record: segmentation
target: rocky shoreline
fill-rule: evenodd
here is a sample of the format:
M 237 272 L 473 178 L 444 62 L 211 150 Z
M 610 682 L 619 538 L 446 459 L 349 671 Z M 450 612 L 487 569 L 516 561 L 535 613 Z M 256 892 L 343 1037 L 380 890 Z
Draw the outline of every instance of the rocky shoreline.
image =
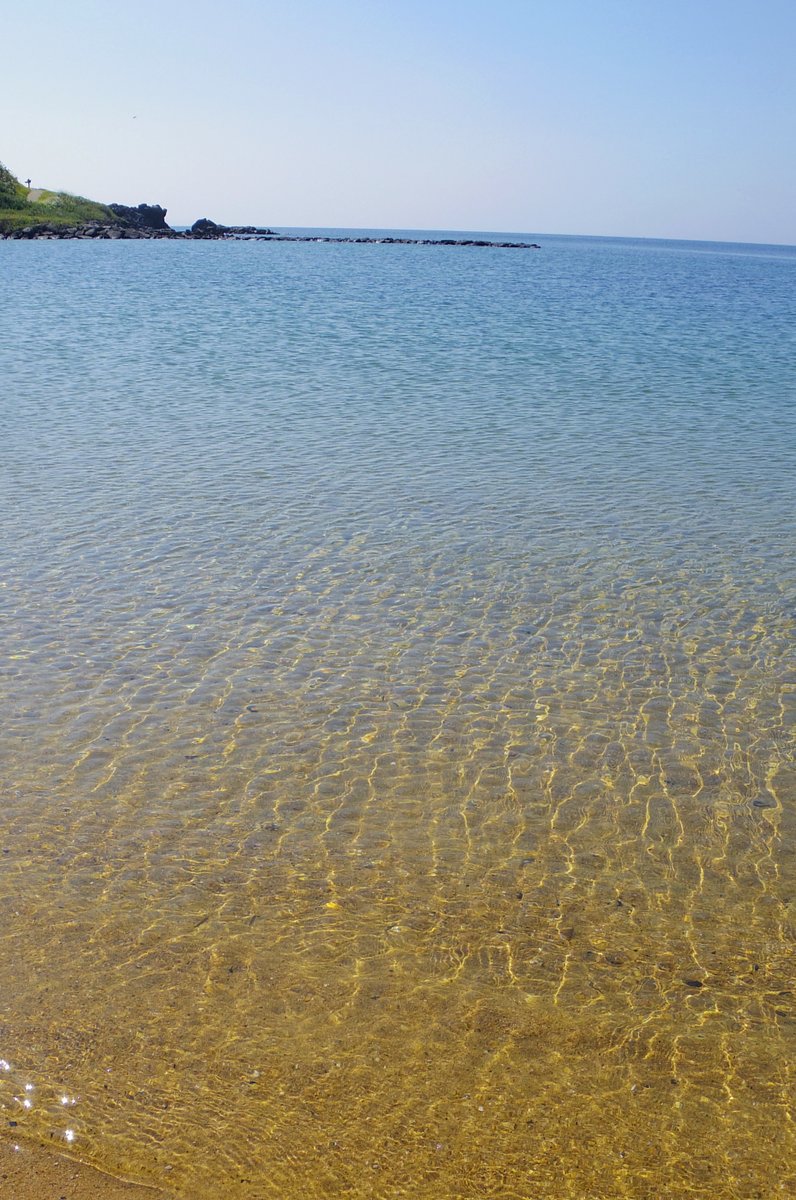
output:
M 249 226 L 223 226 L 205 217 L 198 220 L 187 230 L 174 230 L 165 223 L 166 210 L 159 206 L 142 204 L 136 208 L 115 204 L 109 206 L 115 217 L 114 221 L 93 220 L 73 226 L 39 223 L 8 232 L 0 232 L 0 240 L 145 240 L 160 239 L 185 240 L 238 240 L 362 244 L 429 245 L 515 249 L 541 249 L 537 243 L 445 238 L 441 239 L 423 238 L 281 234 L 267 227 Z

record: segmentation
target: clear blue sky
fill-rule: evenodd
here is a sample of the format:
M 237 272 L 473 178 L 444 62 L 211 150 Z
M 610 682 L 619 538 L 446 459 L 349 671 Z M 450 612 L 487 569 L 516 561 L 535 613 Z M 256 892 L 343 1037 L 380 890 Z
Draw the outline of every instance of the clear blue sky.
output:
M 658 236 L 796 243 L 796 0 L 427 0 L 247 0 L 114 3 L 101 0 L 37 0 L 29 17 L 19 3 L 3 14 L 0 159 L 20 176 L 108 201 L 163 203 L 175 224 L 206 215 L 223 222 Z

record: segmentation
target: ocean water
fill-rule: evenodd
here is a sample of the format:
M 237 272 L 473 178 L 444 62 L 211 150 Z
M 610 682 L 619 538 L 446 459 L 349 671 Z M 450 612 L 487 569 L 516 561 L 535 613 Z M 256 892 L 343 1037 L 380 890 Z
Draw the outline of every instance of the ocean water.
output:
M 794 400 L 796 395 L 796 249 L 545 237 L 540 252 L 429 247 L 131 242 L 0 243 L 0 773 L 0 1112 L 6 1132 L 197 1200 L 320 1197 L 550 1200 L 780 1197 L 796 1193 L 794 1120 L 796 835 L 792 712 Z

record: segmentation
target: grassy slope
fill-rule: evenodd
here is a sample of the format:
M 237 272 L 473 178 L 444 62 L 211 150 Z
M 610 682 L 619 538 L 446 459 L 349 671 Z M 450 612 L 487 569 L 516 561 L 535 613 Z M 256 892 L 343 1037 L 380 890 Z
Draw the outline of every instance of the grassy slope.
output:
M 66 193 L 43 191 L 38 201 L 30 202 L 27 198 L 27 189 L 0 163 L 0 233 L 37 224 L 46 224 L 56 226 L 70 226 L 92 220 L 109 221 L 116 220 L 107 207 L 98 203 Z

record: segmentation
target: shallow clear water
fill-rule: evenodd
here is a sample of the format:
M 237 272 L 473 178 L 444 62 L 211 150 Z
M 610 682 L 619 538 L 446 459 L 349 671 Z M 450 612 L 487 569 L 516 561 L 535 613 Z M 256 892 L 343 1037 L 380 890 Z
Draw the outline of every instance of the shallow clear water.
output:
M 111 1169 L 195 1197 L 774 1197 L 795 1192 L 793 925 L 796 831 L 787 667 L 794 612 L 792 511 L 796 250 L 545 237 L 541 252 L 302 244 L 0 243 L 0 597 L 2 604 L 0 886 L 0 1101 L 16 1129 Z

